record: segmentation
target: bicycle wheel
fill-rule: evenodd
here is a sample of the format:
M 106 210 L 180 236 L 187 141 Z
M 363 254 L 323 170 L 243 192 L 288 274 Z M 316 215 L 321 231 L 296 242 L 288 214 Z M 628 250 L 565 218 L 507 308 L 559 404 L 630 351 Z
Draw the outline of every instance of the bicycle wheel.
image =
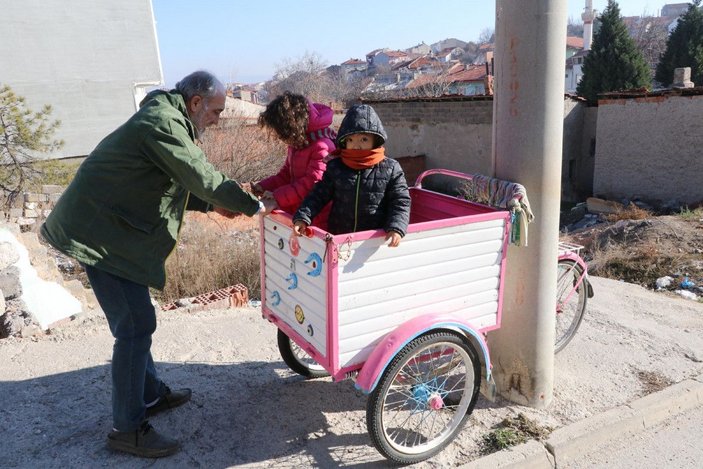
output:
M 582 267 L 572 260 L 564 259 L 558 261 L 557 282 L 556 320 L 555 343 L 555 354 L 560 351 L 569 343 L 576 333 L 582 321 L 585 312 L 588 295 L 588 282 L 585 276 L 579 284 L 579 279 L 583 273 Z
M 411 464 L 428 459 L 447 446 L 463 427 L 477 400 L 480 381 L 480 364 L 474 347 L 459 333 L 447 332 L 431 332 L 415 339 L 405 346 L 393 359 L 370 396 L 367 405 L 367 427 L 373 443 L 379 452 L 396 463 Z
M 279 351 L 283 360 L 290 369 L 299 374 L 307 378 L 317 378 L 329 376 L 329 373 L 320 365 L 306 352 L 288 337 L 282 330 L 278 329 L 277 339 Z

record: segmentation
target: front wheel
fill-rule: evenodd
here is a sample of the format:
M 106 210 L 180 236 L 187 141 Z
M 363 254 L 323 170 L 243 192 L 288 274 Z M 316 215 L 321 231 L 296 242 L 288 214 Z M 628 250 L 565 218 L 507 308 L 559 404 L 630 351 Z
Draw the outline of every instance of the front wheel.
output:
M 367 426 L 374 445 L 386 458 L 401 464 L 413 464 L 430 458 L 450 443 L 463 427 L 476 402 L 480 383 L 480 364 L 474 347 L 460 334 L 448 331 L 424 334 L 408 343 L 393 359 L 370 396 L 367 405 Z
M 585 313 L 588 295 L 588 281 L 581 266 L 573 260 L 567 259 L 558 260 L 557 283 L 556 320 L 555 341 L 555 353 L 561 351 L 573 338 L 581 323 Z
M 290 369 L 299 374 L 309 379 L 329 376 L 329 373 L 320 365 L 306 352 L 288 337 L 282 330 L 278 329 L 277 339 L 279 351 L 283 360 Z

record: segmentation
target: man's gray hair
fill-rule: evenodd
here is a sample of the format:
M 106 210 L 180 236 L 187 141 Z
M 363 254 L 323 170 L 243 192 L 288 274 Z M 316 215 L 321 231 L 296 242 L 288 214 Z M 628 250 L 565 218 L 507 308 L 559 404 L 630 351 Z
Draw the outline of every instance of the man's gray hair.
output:
M 204 71 L 197 71 L 190 74 L 178 82 L 175 86 L 175 90 L 181 94 L 187 103 L 193 96 L 199 96 L 205 99 L 211 98 L 224 90 L 224 85 L 211 73 Z

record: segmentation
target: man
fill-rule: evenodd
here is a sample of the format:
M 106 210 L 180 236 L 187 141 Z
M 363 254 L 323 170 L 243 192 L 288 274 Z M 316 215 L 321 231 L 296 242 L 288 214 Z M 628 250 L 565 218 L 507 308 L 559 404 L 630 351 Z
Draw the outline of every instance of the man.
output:
M 267 213 L 274 208 L 272 200 L 260 201 L 215 169 L 194 142 L 209 126 L 217 124 L 225 103 L 225 87 L 208 72 L 198 71 L 187 76 L 171 91 L 158 90 L 147 94 L 138 111 L 125 123 L 101 141 L 85 161 L 41 228 L 42 235 L 52 246 L 81 262 L 115 339 L 112 360 L 112 387 L 113 431 L 108 434 L 107 442 L 111 448 L 145 457 L 160 457 L 175 453 L 180 446 L 177 441 L 157 433 L 145 418 L 183 404 L 191 398 L 191 389 L 171 390 L 158 377 L 150 350 L 156 319 L 148 288 L 163 289 L 165 282 L 165 261 L 175 246 L 185 210 L 216 211 L 225 215 L 240 212 L 250 216 Z

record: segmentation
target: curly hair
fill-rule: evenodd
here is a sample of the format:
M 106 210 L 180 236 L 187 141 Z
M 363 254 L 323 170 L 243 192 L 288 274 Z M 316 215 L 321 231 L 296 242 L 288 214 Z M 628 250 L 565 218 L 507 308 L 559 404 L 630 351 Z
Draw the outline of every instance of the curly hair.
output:
M 283 94 L 278 96 L 266 106 L 266 109 L 259 115 L 258 124 L 263 128 L 268 128 L 274 132 L 282 140 L 288 144 L 296 148 L 301 148 L 307 145 L 307 130 L 309 118 L 308 101 L 304 96 L 296 94 L 287 91 Z

